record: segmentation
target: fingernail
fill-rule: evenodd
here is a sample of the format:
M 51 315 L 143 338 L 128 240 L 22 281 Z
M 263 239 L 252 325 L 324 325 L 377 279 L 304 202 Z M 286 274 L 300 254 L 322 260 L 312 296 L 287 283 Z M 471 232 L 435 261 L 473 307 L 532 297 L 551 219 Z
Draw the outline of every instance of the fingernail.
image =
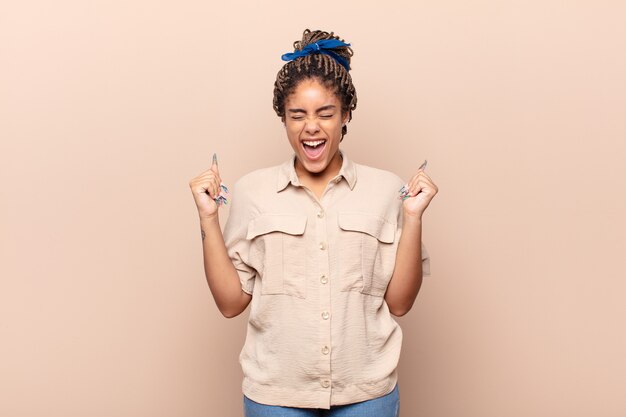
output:
M 213 155 L 213 164 L 216 164 L 217 166 L 217 156 L 215 152 Z

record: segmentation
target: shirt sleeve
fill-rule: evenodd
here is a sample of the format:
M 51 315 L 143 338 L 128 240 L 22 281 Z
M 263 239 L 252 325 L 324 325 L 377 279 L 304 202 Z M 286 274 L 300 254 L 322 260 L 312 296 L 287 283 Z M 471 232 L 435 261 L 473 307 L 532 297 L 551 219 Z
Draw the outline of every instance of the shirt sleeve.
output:
M 227 252 L 234 266 L 238 273 L 242 289 L 245 293 L 252 294 L 257 273 L 255 269 L 250 266 L 248 261 L 250 246 L 250 241 L 246 239 L 249 220 L 251 220 L 249 198 L 245 190 L 240 181 L 237 181 L 230 189 L 230 206 L 229 215 L 223 233 L 224 240 Z

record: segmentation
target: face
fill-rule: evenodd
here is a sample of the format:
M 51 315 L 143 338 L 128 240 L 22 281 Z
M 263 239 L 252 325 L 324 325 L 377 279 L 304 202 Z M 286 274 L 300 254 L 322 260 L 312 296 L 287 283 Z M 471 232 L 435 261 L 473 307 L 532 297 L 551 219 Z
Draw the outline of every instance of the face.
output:
M 296 172 L 300 174 L 317 176 L 336 175 L 341 166 L 341 158 L 338 151 L 343 123 L 347 122 L 348 114 L 342 115 L 339 97 L 315 79 L 306 79 L 299 83 L 292 94 L 285 100 L 285 123 L 288 139 L 297 156 L 296 167 Z

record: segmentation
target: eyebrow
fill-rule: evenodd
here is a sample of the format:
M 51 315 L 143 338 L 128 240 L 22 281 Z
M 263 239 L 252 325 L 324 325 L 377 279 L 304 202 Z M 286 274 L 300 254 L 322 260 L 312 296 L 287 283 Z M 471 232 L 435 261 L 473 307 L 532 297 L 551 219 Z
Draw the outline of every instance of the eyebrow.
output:
M 317 108 L 317 112 L 328 110 L 336 108 L 336 106 L 334 105 L 325 105 L 327 106 L 323 106 L 318 109 Z M 291 109 L 288 109 L 289 112 L 296 113 L 305 113 L 307 112 L 303 109 L 295 108 Z

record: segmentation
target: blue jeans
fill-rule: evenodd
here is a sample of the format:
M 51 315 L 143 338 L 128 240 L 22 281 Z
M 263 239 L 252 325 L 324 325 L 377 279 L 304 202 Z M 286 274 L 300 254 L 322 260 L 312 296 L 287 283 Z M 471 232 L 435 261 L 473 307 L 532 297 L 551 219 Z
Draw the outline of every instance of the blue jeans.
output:
M 400 405 L 398 384 L 396 384 L 393 391 L 381 397 L 365 401 L 350 404 L 330 406 L 330 409 L 306 408 L 289 407 L 268 405 L 255 402 L 244 395 L 244 416 L 247 417 L 399 417 L 399 411 Z

